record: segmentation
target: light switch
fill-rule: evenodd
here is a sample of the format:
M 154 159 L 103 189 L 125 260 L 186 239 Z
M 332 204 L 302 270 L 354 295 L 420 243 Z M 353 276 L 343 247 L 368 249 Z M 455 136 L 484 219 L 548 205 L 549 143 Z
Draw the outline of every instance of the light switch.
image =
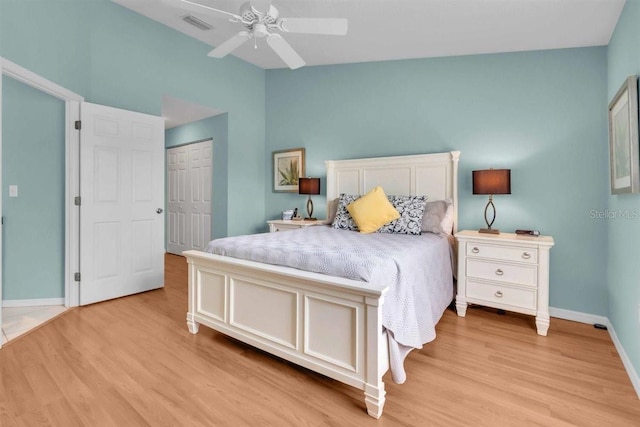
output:
M 9 188 L 9 197 L 18 197 L 18 186 L 16 185 L 10 185 Z

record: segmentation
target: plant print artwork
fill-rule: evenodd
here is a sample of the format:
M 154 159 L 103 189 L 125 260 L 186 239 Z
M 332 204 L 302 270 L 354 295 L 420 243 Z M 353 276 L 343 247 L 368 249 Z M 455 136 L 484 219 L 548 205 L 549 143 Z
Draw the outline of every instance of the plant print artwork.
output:
M 615 178 L 619 179 L 627 177 L 631 175 L 630 166 L 630 152 L 629 129 L 629 118 L 627 109 L 623 108 L 618 111 L 614 118 L 614 158 Z
M 277 161 L 278 163 L 279 185 L 283 186 L 298 185 L 299 173 L 298 156 L 292 156 L 290 157 L 280 157 Z
M 292 149 L 282 150 L 273 152 L 273 192 L 293 192 L 297 193 L 299 189 L 299 177 L 304 176 L 305 168 L 305 148 L 296 148 Z
M 610 168 L 611 194 L 636 193 L 640 192 L 640 177 L 638 125 L 638 93 L 637 76 L 633 75 L 628 77 L 609 104 L 608 109 Z

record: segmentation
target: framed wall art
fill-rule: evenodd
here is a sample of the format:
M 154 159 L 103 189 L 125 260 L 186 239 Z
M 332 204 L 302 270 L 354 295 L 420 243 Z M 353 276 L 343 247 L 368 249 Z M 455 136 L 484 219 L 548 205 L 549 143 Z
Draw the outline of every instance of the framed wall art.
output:
M 608 111 L 610 156 L 611 188 L 611 194 L 634 193 L 640 192 L 639 162 L 638 119 L 638 89 L 636 76 L 629 76 L 609 105 Z
M 298 179 L 304 175 L 305 171 L 305 148 L 296 148 L 294 149 L 283 150 L 273 152 L 273 192 L 298 192 Z

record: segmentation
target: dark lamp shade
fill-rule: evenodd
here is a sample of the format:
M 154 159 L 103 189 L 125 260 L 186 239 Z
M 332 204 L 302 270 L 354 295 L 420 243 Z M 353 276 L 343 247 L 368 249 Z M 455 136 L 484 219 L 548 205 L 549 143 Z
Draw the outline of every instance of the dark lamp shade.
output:
M 510 169 L 489 169 L 487 170 L 478 170 L 472 172 L 473 184 L 473 194 L 489 195 L 502 194 L 511 194 Z
M 299 178 L 299 194 L 316 195 L 320 194 L 320 178 L 312 178 L 308 177 L 306 178 Z

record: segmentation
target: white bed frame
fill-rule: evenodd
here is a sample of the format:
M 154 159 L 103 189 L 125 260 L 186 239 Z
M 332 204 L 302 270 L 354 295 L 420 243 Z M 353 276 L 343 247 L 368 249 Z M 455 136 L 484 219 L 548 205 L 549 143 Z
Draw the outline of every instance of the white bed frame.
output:
M 189 267 L 189 310 L 187 314 L 187 326 L 194 335 L 201 324 L 301 366 L 363 390 L 368 414 L 375 418 L 381 417 L 385 400 L 385 390 L 382 377 L 389 368 L 388 343 L 382 325 L 382 306 L 387 288 L 385 283 L 368 283 L 196 251 L 185 251 Z M 457 174 L 459 151 L 445 153 L 338 161 L 327 161 L 327 202 L 339 197 L 339 193 L 363 194 L 379 184 L 387 194 L 410 195 L 428 195 L 429 200 L 452 199 L 454 206 L 454 224 L 457 224 Z

